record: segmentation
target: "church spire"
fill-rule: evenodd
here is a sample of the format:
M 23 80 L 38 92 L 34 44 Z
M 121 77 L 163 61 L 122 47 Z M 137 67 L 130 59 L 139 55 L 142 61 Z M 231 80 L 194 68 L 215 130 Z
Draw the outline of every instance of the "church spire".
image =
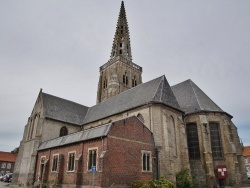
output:
M 122 1 L 118 18 L 115 35 L 114 37 L 111 54 L 110 58 L 107 63 L 106 63 L 100 67 L 100 75 L 98 84 L 97 99 L 97 103 L 102 102 L 118 94 L 138 85 L 142 83 L 142 79 L 141 77 L 142 71 L 142 67 L 132 62 L 131 47 L 130 43 L 129 30 L 125 11 L 124 2 Z
M 124 4 L 123 0 L 121 4 L 117 25 L 113 43 L 112 48 L 110 59 L 112 59 L 119 56 L 123 57 L 128 60 L 131 61 L 132 61 L 131 47 L 130 43 L 129 30 L 127 21 L 125 8 Z

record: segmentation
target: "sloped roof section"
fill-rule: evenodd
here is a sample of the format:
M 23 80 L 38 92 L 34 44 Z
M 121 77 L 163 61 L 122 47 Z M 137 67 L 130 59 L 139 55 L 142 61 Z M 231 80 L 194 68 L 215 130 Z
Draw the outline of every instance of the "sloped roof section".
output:
M 185 81 L 171 87 L 174 94 L 181 108 L 181 109 L 185 111 L 185 113 L 191 113 L 201 111 L 223 112 L 225 112 L 216 104 L 190 79 Z
M 79 142 L 93 139 L 102 137 L 108 135 L 112 123 L 108 123 L 110 124 L 107 124 L 93 128 L 86 130 L 78 132 L 61 137 L 56 138 L 51 140 L 46 141 L 40 144 L 38 150 L 42 150 L 52 148 L 66 145 Z
M 139 106 L 144 105 L 150 102 L 160 102 L 170 106 L 177 109 L 181 111 L 178 104 L 176 99 L 164 75 L 160 77 L 145 83 L 132 88 L 117 95 L 105 101 L 94 106 L 89 108 L 86 116 L 84 120 L 83 124 L 85 124 L 116 114 Z
M 160 84 L 153 99 L 153 101 L 156 101 L 161 102 L 175 108 L 180 109 L 180 107 L 174 94 L 165 76 L 163 76 L 162 75 Z
M 45 110 L 45 117 L 61 121 L 78 125 L 81 125 L 84 119 L 88 109 L 88 107 L 84 106 L 74 102 L 70 101 L 51 95 L 44 93 L 42 93 L 42 97 L 43 103 Z
M 249 156 L 250 156 L 250 146 L 246 146 L 243 148 L 243 152 L 242 155 L 246 157 Z
M 15 162 L 17 155 L 17 153 L 4 152 L 0 151 L 0 161 L 3 162 Z

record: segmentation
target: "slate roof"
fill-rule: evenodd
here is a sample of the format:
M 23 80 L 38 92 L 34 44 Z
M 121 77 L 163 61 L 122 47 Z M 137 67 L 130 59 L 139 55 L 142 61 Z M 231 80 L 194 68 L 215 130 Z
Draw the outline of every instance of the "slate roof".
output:
M 42 150 L 55 147 L 62 146 L 70 144 L 88 140 L 98 138 L 105 136 L 107 136 L 110 130 L 112 123 L 109 123 L 107 124 L 93 128 L 78 132 L 61 137 L 56 138 L 51 140 L 46 141 L 41 143 L 38 149 L 38 150 Z
M 169 106 L 181 111 L 180 107 L 172 91 L 170 86 L 164 75 L 160 77 L 152 80 L 143 84 L 139 85 L 110 98 L 105 101 L 94 106 L 89 108 L 85 118 L 83 124 L 86 124 L 118 113 L 143 105 L 147 104 L 151 102 L 158 102 L 163 103 Z
M 199 88 L 191 79 L 185 81 L 171 87 L 174 94 L 177 100 L 180 105 L 181 109 L 185 111 L 186 114 L 201 111 L 223 112 L 225 112 L 216 104 Z
M 78 125 L 81 125 L 84 119 L 88 109 L 88 107 L 84 106 L 74 102 L 67 100 L 51 95 L 44 93 L 42 93 L 43 107 L 44 105 L 45 111 L 45 117 L 61 121 Z

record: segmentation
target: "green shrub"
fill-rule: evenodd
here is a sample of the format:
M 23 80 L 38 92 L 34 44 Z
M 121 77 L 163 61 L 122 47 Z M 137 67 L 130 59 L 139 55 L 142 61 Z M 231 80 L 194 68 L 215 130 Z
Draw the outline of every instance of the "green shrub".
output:
M 144 183 L 140 181 L 134 181 L 130 186 L 130 188 L 142 188 L 144 185 Z
M 160 180 L 154 180 L 156 179 L 151 180 L 147 183 L 145 183 L 138 181 L 133 182 L 130 186 L 130 188 L 174 188 L 174 186 L 171 182 L 166 179 L 162 177 L 163 178 L 158 179 Z
M 194 178 L 192 180 L 192 186 L 190 187 L 195 188 L 209 188 L 210 187 L 206 182 L 197 180 L 198 179 Z
M 188 169 L 184 169 L 182 170 L 176 174 L 176 187 L 179 188 L 191 188 L 192 186 L 192 182 L 189 176 L 189 171 Z
M 162 177 L 158 180 L 150 180 L 148 183 L 149 188 L 174 188 L 174 187 L 173 183 L 172 183 L 166 179 Z

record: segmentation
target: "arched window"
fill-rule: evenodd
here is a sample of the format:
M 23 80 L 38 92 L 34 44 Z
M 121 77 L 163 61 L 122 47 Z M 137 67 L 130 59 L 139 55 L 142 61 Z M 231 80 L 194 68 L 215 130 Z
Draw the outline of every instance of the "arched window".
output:
M 60 136 L 59 134 L 60 138 L 62 136 L 68 135 L 68 130 L 65 126 L 61 128 L 60 131 Z
M 142 115 L 139 113 L 137 116 L 138 119 L 143 123 L 144 123 L 144 119 Z

